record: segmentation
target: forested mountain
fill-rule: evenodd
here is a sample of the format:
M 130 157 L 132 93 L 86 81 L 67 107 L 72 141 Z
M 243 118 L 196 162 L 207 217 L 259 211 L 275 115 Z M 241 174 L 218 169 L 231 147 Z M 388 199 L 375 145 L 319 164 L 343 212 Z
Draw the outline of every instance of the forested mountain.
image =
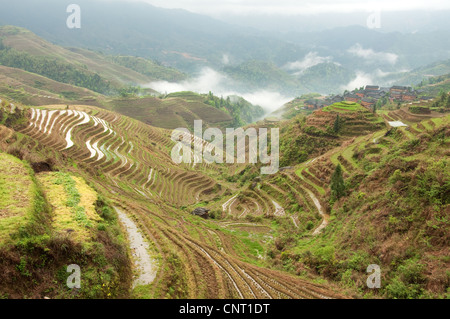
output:
M 269 80 L 255 82 L 255 76 L 250 69 L 248 74 L 242 74 L 237 77 L 245 80 L 244 87 L 250 89 L 256 85 L 261 89 L 277 87 L 281 69 L 293 75 L 300 70 L 286 70 L 287 65 L 302 65 L 302 69 L 310 69 L 307 77 L 284 80 L 283 85 L 291 96 L 309 92 L 322 92 L 326 90 L 337 90 L 362 76 L 381 85 L 390 85 L 395 74 L 447 59 L 450 46 L 444 39 L 448 38 L 448 31 L 429 30 L 414 33 L 382 32 L 361 26 L 347 26 L 319 31 L 303 32 L 297 30 L 281 33 L 274 32 L 266 33 L 247 27 L 238 26 L 184 10 L 164 9 L 138 2 L 124 3 L 119 1 L 109 2 L 83 0 L 78 3 L 82 9 L 82 25 L 80 29 L 69 29 L 66 25 L 68 1 L 45 0 L 41 1 L 24 0 L 2 4 L 0 15 L 0 24 L 18 25 L 27 28 L 50 41 L 68 47 L 75 47 L 101 51 L 108 55 L 121 55 L 148 58 L 160 65 L 174 67 L 195 76 L 203 68 L 207 66 L 219 71 L 223 68 L 243 71 L 245 66 L 259 61 L 271 65 L 264 76 Z M 310 68 L 322 63 L 334 63 L 341 68 L 335 71 L 342 76 L 327 77 L 324 85 L 317 80 L 327 74 L 327 65 L 311 69 Z M 125 63 L 132 68 L 138 64 L 122 59 L 120 63 Z M 406 78 L 398 81 L 403 85 L 411 85 Z M 166 77 L 167 80 L 181 79 L 179 75 Z M 263 67 L 258 71 L 261 75 L 267 70 Z M 270 81 L 274 71 L 278 75 Z

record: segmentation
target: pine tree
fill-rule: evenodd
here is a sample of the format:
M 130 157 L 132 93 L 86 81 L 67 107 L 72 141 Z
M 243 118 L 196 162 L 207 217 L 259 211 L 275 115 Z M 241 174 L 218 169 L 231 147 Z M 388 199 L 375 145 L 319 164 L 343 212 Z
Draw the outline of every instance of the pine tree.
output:
M 447 98 L 447 93 L 443 91 L 442 90 L 440 97 L 440 103 L 444 104 Z
M 332 200 L 337 200 L 341 198 L 341 197 L 345 195 L 345 185 L 343 177 L 343 173 L 340 164 L 338 164 L 332 176 L 331 181 L 331 186 L 330 184 Z
M 334 125 L 334 132 L 337 133 L 339 132 L 340 126 L 340 119 L 339 114 L 338 114 L 335 120 Z

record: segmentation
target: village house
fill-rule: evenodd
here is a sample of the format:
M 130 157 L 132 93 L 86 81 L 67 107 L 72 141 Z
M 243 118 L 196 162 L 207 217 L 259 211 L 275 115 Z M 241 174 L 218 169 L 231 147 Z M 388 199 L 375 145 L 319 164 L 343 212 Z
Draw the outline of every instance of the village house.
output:
M 376 104 L 376 100 L 372 98 L 363 98 L 361 101 L 361 105 L 369 109 L 373 109 L 371 108 Z
M 402 100 L 402 98 L 403 94 L 409 92 L 410 90 L 410 88 L 409 87 L 401 86 L 393 86 L 392 88 L 391 86 L 390 92 L 391 100 Z
M 367 85 L 365 89 L 367 91 L 379 91 L 380 89 L 380 87 L 379 86 Z
M 403 93 L 401 99 L 403 101 L 413 101 L 417 99 L 417 94 L 414 92 L 405 92 L 407 93 Z
M 359 101 L 361 99 L 360 96 L 359 96 L 355 94 L 350 94 L 348 95 L 347 95 L 345 99 L 348 101 L 355 102 L 355 103 Z
M 305 106 L 309 109 L 315 109 L 316 105 L 316 101 L 314 100 L 308 100 L 304 102 Z
M 308 100 L 304 102 L 305 106 L 309 109 L 313 109 L 315 110 L 320 109 L 328 105 L 327 103 L 323 101 L 313 100 Z
M 374 105 L 380 100 L 387 97 L 390 93 L 390 101 L 392 102 L 396 101 L 411 102 L 419 99 L 419 92 L 414 90 L 410 87 L 402 86 L 382 87 L 374 85 L 368 85 L 363 89 L 356 89 L 351 92 L 347 91 L 342 95 L 329 96 L 323 100 L 311 99 L 304 102 L 305 106 L 305 109 L 316 110 L 337 103 L 344 101 L 348 101 L 358 103 L 372 111 Z M 420 97 L 420 99 L 425 100 L 432 99 L 429 97 Z

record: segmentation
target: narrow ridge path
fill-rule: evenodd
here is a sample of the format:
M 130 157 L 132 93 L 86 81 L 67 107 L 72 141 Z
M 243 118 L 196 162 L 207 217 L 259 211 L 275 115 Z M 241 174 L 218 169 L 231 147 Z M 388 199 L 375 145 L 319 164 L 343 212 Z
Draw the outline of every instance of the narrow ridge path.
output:
M 157 266 L 155 262 L 148 253 L 149 245 L 145 240 L 137 226 L 121 209 L 114 207 L 118 215 L 120 222 L 123 224 L 127 231 L 130 248 L 133 256 L 134 265 L 138 273 L 133 282 L 133 289 L 138 286 L 150 285 L 156 277 L 157 271 Z

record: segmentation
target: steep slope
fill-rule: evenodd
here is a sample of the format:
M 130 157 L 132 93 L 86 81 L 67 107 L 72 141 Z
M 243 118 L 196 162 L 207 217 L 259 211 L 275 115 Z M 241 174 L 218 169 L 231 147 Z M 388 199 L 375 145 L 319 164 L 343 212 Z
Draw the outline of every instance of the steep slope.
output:
M 47 172 L 36 174 L 28 163 L 0 151 L 1 164 L 0 171 L 0 188 L 1 192 L 0 215 L 0 262 L 1 278 L 0 297 L 5 298 L 71 298 L 118 298 L 127 296 L 130 283 L 131 269 L 126 247 L 120 239 L 121 233 L 113 214 L 108 206 L 93 189 L 88 186 L 82 178 L 61 173 Z M 68 265 L 77 264 L 82 271 L 82 286 L 75 293 L 68 288 L 68 278 L 72 271 L 66 272 Z
M 16 102 L 26 105 L 35 105 L 58 104 L 71 103 L 77 100 L 79 104 L 84 100 L 93 103 L 93 100 L 102 100 L 103 98 L 100 94 L 86 89 L 48 79 L 48 78 L 32 73 L 24 71 L 20 69 L 0 66 L 0 94 L 5 97 Z
M 71 84 L 88 88 L 101 93 L 110 93 L 113 89 L 117 90 L 127 85 L 145 84 L 155 80 L 177 80 L 185 78 L 183 74 L 175 70 L 156 65 L 150 61 L 143 59 L 136 60 L 147 69 L 140 72 L 135 71 L 136 67 L 133 63 L 135 59 L 127 59 L 128 63 L 124 63 L 122 58 L 108 57 L 100 53 L 79 49 L 66 49 L 48 42 L 25 29 L 12 26 L 1 26 L 0 31 L 0 63 L 6 66 L 19 68 L 42 75 L 60 82 Z M 132 65 L 132 68 L 127 68 L 124 64 Z
M 169 138 L 168 131 L 151 127 L 121 115 L 93 107 L 81 106 L 71 106 L 68 110 L 64 107 L 48 106 L 15 111 L 16 115 L 6 115 L 13 119 L 8 123 L 19 131 L 6 142 L 8 150 L 22 156 L 32 153 L 31 162 L 44 162 L 56 170 L 78 174 L 95 187 L 102 196 L 109 198 L 114 206 L 135 220 L 142 233 L 150 243 L 150 251 L 159 257 L 161 264 L 152 285 L 137 286 L 132 292 L 134 296 L 160 298 L 322 298 L 341 297 L 327 288 L 279 271 L 269 270 L 258 256 L 264 249 L 259 253 L 252 248 L 260 246 L 265 237 L 246 238 L 245 232 L 230 232 L 227 228 L 235 226 L 217 221 L 200 221 L 197 217 L 191 216 L 186 208 L 220 201 L 222 197 L 230 193 L 226 182 L 219 183 L 209 176 L 227 167 L 209 167 L 205 164 L 195 167 L 187 165 L 175 166 L 168 155 L 173 143 Z
M 222 214 L 232 216 L 254 232 L 263 225 L 262 220 L 273 219 L 274 241 L 268 245 L 268 260 L 275 268 L 306 276 L 310 270 L 336 282 L 344 289 L 351 289 L 359 296 L 393 298 L 412 298 L 445 297 L 448 291 L 448 236 L 449 192 L 448 155 L 450 118 L 448 114 L 434 112 L 429 115 L 412 114 L 405 108 L 385 114 L 375 114 L 355 103 L 339 103 L 316 112 L 305 119 L 300 117 L 284 123 L 281 153 L 284 159 L 298 149 L 305 154 L 290 157 L 289 165 L 273 176 L 260 177 L 257 171 L 251 167 L 242 168 L 231 180 L 240 182 L 240 189 L 223 201 Z M 382 273 L 382 285 L 380 290 L 367 289 L 367 267 L 371 264 L 380 265 Z M 338 165 L 342 168 L 345 194 L 337 200 L 331 191 L 332 177 Z M 406 123 L 408 127 L 392 128 L 387 123 L 394 120 Z M 340 119 L 337 132 L 332 129 L 338 114 Z M 287 142 L 297 141 L 294 147 Z M 308 142 L 301 143 L 306 137 Z
M 273 250 L 273 262 L 281 268 L 294 269 L 298 273 L 304 272 L 305 268 L 314 269 L 317 273 L 341 283 L 343 287 L 358 288 L 369 297 L 412 298 L 445 297 L 448 292 L 448 235 L 449 193 L 448 146 L 450 141 L 449 116 L 432 117 L 413 119 L 405 113 L 397 113 L 394 118 L 410 125 L 405 128 L 376 130 L 369 134 L 357 136 L 317 158 L 296 166 L 295 170 L 288 170 L 269 180 L 272 194 L 277 197 L 292 221 L 283 227 Z M 369 290 L 364 283 L 367 278 L 366 270 L 369 264 L 380 265 L 382 273 L 382 286 L 380 290 Z M 345 195 L 336 201 L 331 194 L 332 175 L 338 165 L 342 166 L 345 185 Z M 316 231 L 323 216 L 309 214 L 320 212 L 315 197 L 329 216 L 328 224 L 319 235 Z M 314 238 L 304 237 L 309 232 Z

